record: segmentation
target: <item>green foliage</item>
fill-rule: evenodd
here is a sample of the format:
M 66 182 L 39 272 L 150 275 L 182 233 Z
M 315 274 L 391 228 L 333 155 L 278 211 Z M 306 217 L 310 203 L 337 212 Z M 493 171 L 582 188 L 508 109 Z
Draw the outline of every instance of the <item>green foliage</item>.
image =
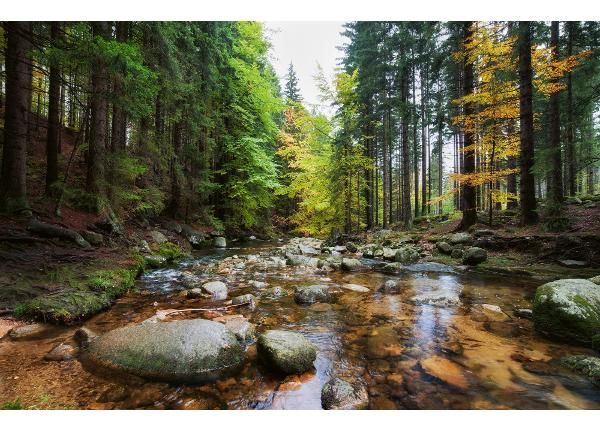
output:
M 0 409 L 5 410 L 19 410 L 26 409 L 24 405 L 22 403 L 20 399 L 15 399 L 17 400 L 7 401 L 5 402 L 0 405 Z
M 186 255 L 180 247 L 176 244 L 169 242 L 160 243 L 158 249 L 158 254 L 164 257 L 169 261 L 175 260 L 180 258 Z

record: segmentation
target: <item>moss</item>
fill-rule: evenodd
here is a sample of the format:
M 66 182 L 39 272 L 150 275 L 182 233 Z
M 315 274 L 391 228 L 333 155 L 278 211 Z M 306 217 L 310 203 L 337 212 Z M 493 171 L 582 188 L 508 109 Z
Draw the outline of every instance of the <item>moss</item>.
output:
M 20 410 L 25 409 L 24 405 L 21 403 L 20 399 L 18 399 L 11 401 L 7 401 L 1 404 L 0 407 L 1 410 Z
M 177 245 L 171 242 L 164 242 L 159 245 L 158 250 L 158 254 L 164 257 L 169 261 L 173 261 L 173 260 L 181 258 L 186 255 L 181 248 Z

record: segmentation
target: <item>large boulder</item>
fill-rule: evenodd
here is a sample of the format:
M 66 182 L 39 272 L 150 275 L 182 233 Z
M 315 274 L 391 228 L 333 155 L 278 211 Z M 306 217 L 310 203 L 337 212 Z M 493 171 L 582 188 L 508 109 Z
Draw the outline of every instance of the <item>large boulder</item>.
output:
M 453 246 L 448 243 L 444 241 L 441 241 L 436 243 L 436 247 L 439 251 L 439 252 L 443 254 L 450 255 L 452 252 Z
M 185 224 L 180 226 L 181 228 L 181 235 L 185 237 L 193 248 L 203 248 L 203 243 L 205 239 L 205 235 L 203 233 L 196 230 L 190 226 Z
M 367 244 L 369 245 L 365 245 L 362 249 L 363 257 L 367 258 L 371 258 L 382 257 L 384 253 L 384 251 L 382 247 L 378 245 L 374 244 Z
M 475 266 L 487 260 L 487 251 L 481 248 L 475 247 L 468 247 L 464 252 L 462 258 L 462 262 L 463 264 Z
M 348 258 L 343 258 L 341 264 L 341 269 L 345 271 L 355 271 L 360 270 L 364 268 L 364 266 L 358 259 Z
M 533 317 L 536 329 L 542 333 L 552 337 L 584 344 L 590 345 L 593 337 L 600 332 L 600 286 L 588 280 L 580 279 L 564 279 L 547 283 L 537 288 L 533 303 Z
M 92 340 L 83 358 L 84 365 L 91 369 L 97 368 L 122 373 L 126 373 L 153 380 L 181 383 L 202 383 L 212 381 L 232 373 L 240 368 L 244 359 L 244 350 L 234 334 L 221 323 L 201 319 L 166 322 L 158 322 L 128 326 L 111 331 Z
M 144 257 L 145 265 L 150 268 L 154 269 L 164 267 L 167 263 L 167 258 L 161 255 L 145 255 Z
M 150 232 L 150 235 L 152 239 L 155 243 L 160 244 L 168 242 L 168 238 L 161 232 L 157 230 L 155 230 Z
M 223 300 L 227 298 L 228 290 L 226 284 L 220 281 L 212 281 L 204 284 L 200 287 L 206 294 L 210 295 L 211 298 L 215 300 Z
M 292 254 L 287 253 L 286 256 L 286 262 L 291 266 L 301 266 L 301 265 L 313 267 L 317 267 L 319 262 L 320 261 L 316 258 L 302 255 Z
M 321 402 L 323 409 L 329 410 L 333 409 L 342 410 L 355 410 L 366 409 L 369 403 L 369 399 L 367 391 L 363 386 L 354 386 L 345 380 L 338 378 L 332 378 L 322 387 L 321 396 Z
M 600 387 L 600 358 L 591 356 L 581 355 L 576 355 L 574 356 L 568 356 L 561 359 L 560 363 L 565 366 L 586 377 L 596 386 Z
M 258 356 L 266 365 L 271 367 L 280 372 L 287 374 L 298 374 L 311 369 L 316 358 L 316 349 L 313 344 L 301 334 L 290 331 L 278 330 L 269 330 L 262 334 L 258 337 L 257 348 Z
M 450 236 L 449 241 L 451 245 L 463 245 L 472 243 L 473 239 L 473 237 L 469 234 L 465 232 L 460 232 L 454 234 Z
M 407 264 L 414 263 L 418 261 L 420 256 L 418 250 L 411 246 L 403 246 L 396 251 L 395 256 L 395 261 L 403 264 Z
M 216 248 L 226 248 L 226 241 L 225 237 L 220 236 L 213 238 L 213 243 Z
M 301 304 L 328 303 L 331 302 L 333 298 L 329 291 L 329 287 L 326 285 L 313 285 L 309 286 L 303 286 L 295 288 L 294 298 L 296 303 Z

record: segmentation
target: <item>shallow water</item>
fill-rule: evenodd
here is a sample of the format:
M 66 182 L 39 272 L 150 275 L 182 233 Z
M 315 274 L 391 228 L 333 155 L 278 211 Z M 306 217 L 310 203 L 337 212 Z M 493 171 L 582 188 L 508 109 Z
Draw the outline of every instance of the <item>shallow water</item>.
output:
M 200 254 L 176 267 L 147 273 L 137 282 L 137 290 L 120 299 L 110 310 L 84 324 L 100 333 L 151 317 L 159 310 L 220 306 L 203 300 L 185 300 L 177 293 L 183 288 L 180 283 L 182 271 L 195 271 L 206 263 L 215 263 L 216 273 L 202 275 L 209 279 L 223 279 L 230 285 L 230 297 L 251 292 L 260 299 L 255 311 L 238 308 L 226 313 L 242 313 L 261 331 L 273 328 L 294 330 L 305 334 L 318 348 L 315 369 L 299 376 L 282 377 L 257 364 L 255 345 L 248 346 L 246 363 L 240 375 L 211 384 L 182 386 L 112 379 L 88 373 L 78 362 L 49 363 L 40 359 L 51 347 L 72 335 L 73 329 L 61 329 L 42 340 L 22 342 L 0 342 L 0 355 L 5 363 L 13 363 L 9 356 L 22 358 L 22 364 L 13 371 L 23 375 L 0 393 L 35 397 L 35 387 L 52 395 L 56 402 L 45 407 L 114 408 L 138 408 L 321 409 L 320 388 L 332 375 L 367 386 L 371 409 L 511 408 L 516 409 L 552 409 L 573 408 L 596 409 L 600 408 L 600 391 L 578 376 L 545 362 L 574 353 L 596 354 L 592 350 L 552 342 L 535 334 L 532 323 L 513 314 L 517 308 L 528 308 L 537 284 L 527 280 L 453 273 L 410 273 L 395 276 L 372 271 L 357 273 L 332 272 L 326 273 L 298 267 L 264 268 L 260 261 L 268 259 L 276 244 L 255 243 L 241 249 L 230 249 L 206 255 Z M 279 298 L 261 298 L 262 290 L 248 284 L 248 280 L 267 282 L 268 288 L 279 286 L 293 293 L 294 286 L 321 283 L 333 285 L 336 299 L 334 304 L 296 305 L 292 294 Z M 227 256 L 263 253 L 259 263 L 219 273 L 219 261 Z M 388 280 L 399 281 L 398 293 L 392 294 L 377 291 Z M 356 284 L 368 287 L 371 292 L 359 293 L 335 287 L 343 284 Z M 224 312 L 182 314 L 178 318 L 214 318 Z M 125 394 L 107 402 L 101 393 L 119 390 L 123 386 Z M 481 304 L 500 306 L 505 315 L 482 310 Z

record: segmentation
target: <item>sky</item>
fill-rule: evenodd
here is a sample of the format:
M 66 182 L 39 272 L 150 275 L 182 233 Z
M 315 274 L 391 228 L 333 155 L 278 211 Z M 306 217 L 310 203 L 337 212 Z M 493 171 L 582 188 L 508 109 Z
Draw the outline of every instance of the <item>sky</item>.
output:
M 319 90 L 313 77 L 317 72 L 317 63 L 321 66 L 329 80 L 333 77 L 338 61 L 343 55 L 337 48 L 345 43 L 346 38 L 341 35 L 343 22 L 309 21 L 302 22 L 296 21 L 286 21 L 284 22 L 265 22 L 266 34 L 272 44 L 270 58 L 283 87 L 290 62 L 293 62 L 299 81 L 300 89 L 306 106 L 311 108 L 315 105 L 325 112 L 329 112 L 329 108 L 323 105 L 319 98 Z

